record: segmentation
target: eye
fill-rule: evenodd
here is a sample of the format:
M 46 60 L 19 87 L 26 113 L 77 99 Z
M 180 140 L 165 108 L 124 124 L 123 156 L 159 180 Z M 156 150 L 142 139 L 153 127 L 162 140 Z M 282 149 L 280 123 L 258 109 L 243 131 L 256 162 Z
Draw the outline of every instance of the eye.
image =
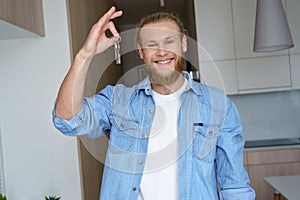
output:
M 148 48 L 157 48 L 158 47 L 157 43 L 148 43 L 148 45 L 147 43 L 145 47 Z
M 174 43 L 174 40 L 173 39 L 169 39 L 164 42 L 165 44 L 166 45 L 170 45 Z

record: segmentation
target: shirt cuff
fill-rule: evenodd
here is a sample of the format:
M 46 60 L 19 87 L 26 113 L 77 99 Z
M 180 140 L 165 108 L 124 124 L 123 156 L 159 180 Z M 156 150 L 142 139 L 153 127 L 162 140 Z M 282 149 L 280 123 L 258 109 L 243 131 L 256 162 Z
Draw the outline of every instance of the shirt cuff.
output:
M 70 119 L 68 120 L 63 119 L 57 116 L 56 117 L 55 108 L 53 109 L 52 113 L 54 126 L 64 134 L 67 135 L 73 135 L 75 136 L 80 134 L 76 133 L 77 131 L 74 132 L 74 130 L 82 124 L 84 123 L 85 118 L 84 105 L 83 105 L 79 112 Z
M 246 187 L 248 188 L 241 188 L 231 189 L 221 190 L 220 193 L 220 200 L 230 200 L 234 199 L 251 200 L 255 200 L 255 191 L 250 187 Z

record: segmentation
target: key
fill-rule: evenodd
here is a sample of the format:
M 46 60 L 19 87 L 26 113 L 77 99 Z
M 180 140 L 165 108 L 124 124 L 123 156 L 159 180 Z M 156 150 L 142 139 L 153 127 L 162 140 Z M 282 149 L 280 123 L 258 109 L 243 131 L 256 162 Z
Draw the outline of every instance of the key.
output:
M 121 64 L 121 61 L 120 48 L 121 36 L 115 44 L 114 42 L 114 46 L 115 58 L 116 64 Z

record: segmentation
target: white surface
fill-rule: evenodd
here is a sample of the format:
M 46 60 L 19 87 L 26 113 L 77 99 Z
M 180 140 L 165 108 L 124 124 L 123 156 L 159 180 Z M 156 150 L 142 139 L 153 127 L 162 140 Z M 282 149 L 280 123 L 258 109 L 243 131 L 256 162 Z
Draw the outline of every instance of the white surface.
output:
M 200 63 L 201 82 L 217 88 L 223 91 L 227 94 L 237 94 L 237 82 L 236 65 L 236 61 L 232 60 L 227 60 L 229 61 L 222 61 L 210 62 Z
M 2 146 L 1 131 L 1 124 L 0 127 L 0 193 L 4 195 L 5 195 L 5 186 L 4 173 L 3 162 L 3 158 L 2 151 L 3 153 Z
M 31 32 L 21 28 L 15 25 L 9 23 L 5 21 L 0 19 L 0 40 L 3 39 L 11 39 L 20 38 L 37 37 L 41 37 Z
M 292 176 L 281 176 L 265 177 L 265 180 L 276 190 L 289 200 L 299 200 L 300 196 L 300 192 L 299 188 L 300 182 L 300 175 L 296 175 Z
M 299 19 L 299 15 L 300 1 L 298 0 L 286 0 L 287 10 L 287 15 L 288 21 L 293 38 L 295 46 L 289 50 L 293 54 L 300 54 L 300 32 Z
M 293 89 L 300 89 L 300 54 L 296 54 L 298 55 L 291 55 L 290 57 L 291 67 L 292 83 Z
M 291 86 L 290 73 L 289 60 L 289 56 L 278 56 L 274 57 L 269 57 L 248 59 L 238 60 L 237 63 L 238 88 L 240 90 L 262 89 L 266 88 L 287 87 Z
M 223 1 L 215 0 L 194 0 L 195 13 L 195 17 L 198 43 L 200 43 L 208 52 L 211 57 L 215 60 L 221 60 L 234 59 L 234 47 L 233 34 L 232 19 L 231 4 L 231 0 L 221 0 Z M 199 60 L 203 62 L 204 61 L 210 61 L 210 59 L 205 52 L 200 49 L 199 54 Z
M 8 199 L 25 200 L 36 200 L 43 199 L 45 195 L 61 196 L 65 200 L 77 200 L 81 199 L 80 177 L 78 159 L 77 145 L 76 138 L 63 137 L 53 126 L 51 117 L 51 113 L 56 95 L 60 84 L 70 65 L 70 54 L 67 24 L 66 1 L 56 0 L 43 0 L 46 33 L 45 37 L 9 40 L 0 40 L 0 97 L 1 101 L 0 108 L 0 118 L 3 149 L 3 155 L 5 174 L 6 194 Z

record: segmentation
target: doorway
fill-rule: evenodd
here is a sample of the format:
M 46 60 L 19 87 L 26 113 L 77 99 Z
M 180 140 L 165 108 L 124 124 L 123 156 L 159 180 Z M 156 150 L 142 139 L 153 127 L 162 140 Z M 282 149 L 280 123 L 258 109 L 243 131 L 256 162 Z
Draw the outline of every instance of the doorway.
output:
M 174 14 L 181 18 L 188 32 L 190 38 L 196 41 L 196 30 L 194 12 L 194 1 L 170 0 L 163 0 L 164 5 L 162 7 L 159 0 L 155 1 L 125 0 L 66 0 L 67 4 L 68 14 L 71 56 L 71 61 L 84 43 L 93 25 L 98 21 L 99 17 L 105 13 L 112 5 L 116 6 L 118 10 L 124 10 L 124 15 L 116 21 L 117 29 L 124 31 L 137 26 L 141 17 L 148 14 L 160 11 L 166 11 Z M 101 145 L 101 140 L 93 140 L 88 148 L 81 139 L 78 139 L 78 144 L 81 179 L 82 197 L 83 200 L 95 200 L 99 199 L 99 192 L 101 187 L 101 183 L 103 170 L 103 163 L 92 154 L 89 148 L 99 147 L 105 152 L 106 145 Z M 99 82 L 99 77 L 94 79 L 89 79 L 86 85 L 87 91 L 85 93 L 86 96 L 90 96 L 96 92 L 95 87 L 99 90 L 109 84 L 114 84 L 118 82 L 124 73 L 141 61 L 137 55 L 136 51 L 135 51 L 122 55 L 122 66 L 117 66 L 114 61 L 102 74 L 101 80 Z M 99 66 L 103 65 L 103 55 L 91 62 L 93 69 L 100 69 Z M 191 59 L 195 59 L 194 63 L 198 63 L 197 57 L 198 57 L 197 49 L 190 51 L 190 55 L 186 55 Z M 112 51 L 104 55 L 113 54 L 113 51 Z M 91 72 L 96 74 L 96 70 Z M 126 63 L 126 60 L 130 60 L 131 61 Z

